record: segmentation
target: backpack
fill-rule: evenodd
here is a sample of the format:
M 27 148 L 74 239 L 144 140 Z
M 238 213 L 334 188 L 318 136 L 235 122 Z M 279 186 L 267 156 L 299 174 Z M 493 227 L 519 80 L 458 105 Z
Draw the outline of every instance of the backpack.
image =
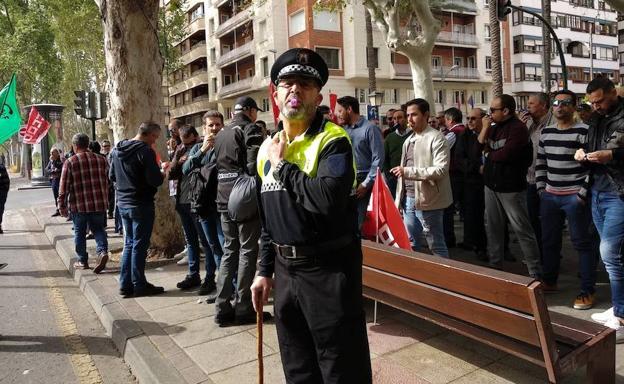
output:
M 188 183 L 190 191 L 191 212 L 203 218 L 207 217 L 211 213 L 216 211 L 217 181 L 217 175 L 216 164 L 214 161 L 201 167 L 193 169 L 188 175 Z
M 244 222 L 258 217 L 259 212 L 258 207 L 257 194 L 256 177 L 245 174 L 241 174 L 235 181 L 228 202 L 228 214 L 233 221 L 240 222 Z

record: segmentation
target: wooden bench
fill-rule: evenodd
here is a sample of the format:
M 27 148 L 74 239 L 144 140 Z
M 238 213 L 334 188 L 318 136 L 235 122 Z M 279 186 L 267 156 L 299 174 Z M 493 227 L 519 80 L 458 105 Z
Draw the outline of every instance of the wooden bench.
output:
M 401 310 L 545 368 L 551 383 L 559 382 L 563 376 L 575 371 L 579 367 L 587 365 L 588 381 L 594 383 L 613 383 L 615 379 L 615 331 L 601 325 L 549 311 L 539 281 L 526 277 L 461 262 L 403 250 L 363 240 L 363 296 Z

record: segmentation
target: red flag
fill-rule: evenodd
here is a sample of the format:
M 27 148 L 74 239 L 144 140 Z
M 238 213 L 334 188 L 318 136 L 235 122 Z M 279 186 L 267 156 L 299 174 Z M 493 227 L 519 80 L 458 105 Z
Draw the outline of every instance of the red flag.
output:
M 270 83 L 269 88 L 269 98 L 271 101 L 273 115 L 274 119 L 275 126 L 276 130 L 279 121 L 279 117 L 280 111 L 279 113 L 279 108 L 275 102 L 273 95 L 275 91 L 275 87 L 273 83 Z
M 28 123 L 24 127 L 20 129 L 19 133 L 23 138 L 23 142 L 26 144 L 36 144 L 40 143 L 43 138 L 47 134 L 50 127 L 50 123 L 44 119 L 42 115 L 39 113 L 35 107 L 31 107 L 29 115 Z
M 366 219 L 363 225 L 362 232 L 363 237 L 383 244 L 408 250 L 412 249 L 405 226 L 398 210 L 395 205 L 389 189 L 379 169 L 377 169 L 377 173 L 370 201 L 368 206 Z
M 334 113 L 337 102 L 337 94 L 331 93 L 331 91 L 330 90 L 329 98 L 330 104 L 331 118 L 334 123 L 336 123 L 335 113 Z

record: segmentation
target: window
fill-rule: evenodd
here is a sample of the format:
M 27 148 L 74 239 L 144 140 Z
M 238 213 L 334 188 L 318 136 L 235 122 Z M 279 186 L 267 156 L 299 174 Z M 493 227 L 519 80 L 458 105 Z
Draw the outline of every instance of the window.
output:
M 231 46 L 227 44 L 223 44 L 221 47 L 221 55 L 225 55 L 227 53 L 231 50 Z
M 305 12 L 303 9 L 294 13 L 289 16 L 289 36 L 292 36 L 304 31 L 306 29 L 305 20 Z
M 608 60 L 612 61 L 616 59 L 616 55 L 615 48 L 609 47 L 605 47 L 595 46 L 594 51 L 595 49 L 595 58 L 601 60 Z
M 379 49 L 375 47 L 373 47 L 373 64 L 374 68 L 379 68 L 378 51 Z M 368 55 L 366 55 L 367 63 L 367 68 L 368 68 L 370 64 L 368 61 Z M 365 48 L 368 49 L 368 48 L 369 47 Z
M 474 103 L 477 104 L 483 104 L 487 105 L 488 104 L 487 95 L 487 91 L 483 91 L 474 91 Z
M 216 62 L 216 48 L 211 48 L 210 51 L 210 63 L 214 65 Z
M 476 57 L 474 56 L 469 56 L 467 59 L 467 67 L 470 68 L 476 68 Z
M 409 88 L 411 89 L 407 89 L 407 100 L 411 100 L 415 98 L 415 94 L 413 89 Z
M 317 47 L 315 50 L 325 61 L 327 64 L 329 69 L 340 69 L 340 50 L 337 48 L 325 48 Z
M 268 77 L 269 75 L 268 57 L 264 57 L 262 58 L 261 59 L 261 72 L 263 77 Z
M 212 78 L 212 90 L 213 94 L 216 94 L 218 89 L 218 87 L 217 78 L 215 77 L 216 78 Z
M 400 103 L 399 98 L 399 90 L 397 89 L 387 89 L 384 91 L 384 95 L 383 100 L 387 101 L 389 103 L 394 104 L 398 104 Z
M 340 17 L 339 13 L 335 12 L 321 11 L 313 11 L 313 29 L 318 30 L 340 32 Z
M 367 93 L 366 89 L 360 89 L 356 88 L 355 91 L 355 98 L 357 98 L 359 103 L 366 104 L 368 103 L 368 91 Z
M 443 99 L 443 91 L 441 90 L 435 90 L 434 93 L 434 102 L 437 103 L 441 104 Z
M 453 99 L 454 103 L 459 105 L 465 103 L 464 92 L 464 91 L 455 90 L 454 92 L 453 90 Z
M 224 118 L 227 119 L 231 119 L 232 117 L 232 112 L 231 107 L 226 107 L 225 109 Z
M 442 61 L 441 56 L 432 56 L 431 59 L 431 64 L 433 68 L 441 67 L 442 65 Z
M 258 33 L 256 37 L 259 39 L 257 40 L 261 42 L 265 40 L 266 40 L 266 20 L 263 20 L 258 23 Z
M 272 106 L 271 106 L 268 98 L 263 98 L 262 101 L 262 109 L 265 111 L 270 111 L 272 110 Z
M 193 22 L 195 20 L 199 18 L 204 17 L 204 5 L 202 4 L 201 3 L 198 7 L 191 11 L 190 18 L 189 22 Z
M 254 76 L 254 69 L 252 68 L 248 68 L 246 72 L 246 78 L 250 78 Z
M 464 67 L 464 58 L 462 57 L 454 57 L 453 61 L 453 65 L 456 65 L 461 68 L 462 67 Z
M 541 65 L 516 64 L 514 67 L 514 71 L 515 81 L 541 81 L 542 77 L 542 70 Z
M 232 83 L 232 75 L 226 74 L 227 75 L 223 75 L 223 84 L 224 86 L 228 85 Z
M 485 59 L 485 64 L 486 72 L 491 72 L 492 70 L 492 57 L 490 56 L 486 56 Z
M 487 41 L 489 41 L 491 37 L 490 25 L 488 24 L 484 24 L 484 36 Z

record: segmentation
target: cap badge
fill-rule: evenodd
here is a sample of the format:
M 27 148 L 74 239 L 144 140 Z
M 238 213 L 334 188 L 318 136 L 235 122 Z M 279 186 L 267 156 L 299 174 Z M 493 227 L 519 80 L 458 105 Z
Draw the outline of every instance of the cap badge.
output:
M 303 65 L 307 65 L 309 62 L 309 56 L 308 52 L 303 51 L 299 51 L 297 54 L 297 60 L 299 64 Z

